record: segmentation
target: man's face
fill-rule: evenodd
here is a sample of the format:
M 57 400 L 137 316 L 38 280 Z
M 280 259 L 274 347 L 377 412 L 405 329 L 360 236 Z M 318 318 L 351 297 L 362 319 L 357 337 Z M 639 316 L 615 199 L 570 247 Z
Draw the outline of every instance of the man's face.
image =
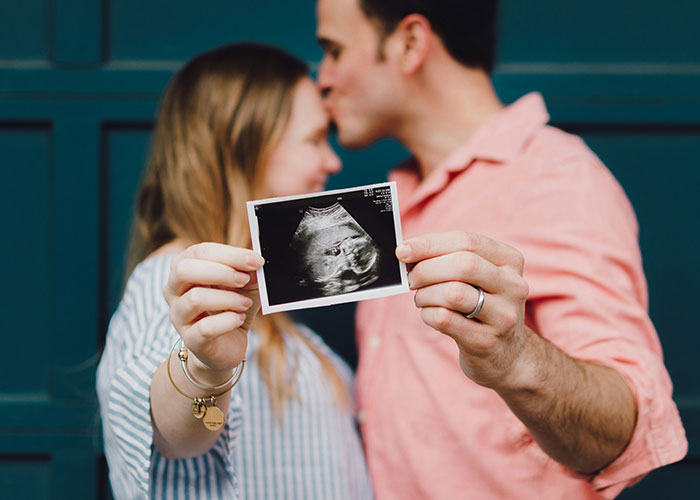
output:
M 364 147 L 383 137 L 392 135 L 394 121 L 393 110 L 398 102 L 396 75 L 390 59 L 380 59 L 379 54 L 382 41 L 377 29 L 363 13 L 357 0 L 317 0 L 317 38 L 325 53 L 318 74 L 319 86 L 326 95 L 325 104 L 338 128 L 339 140 L 345 147 L 356 148 Z

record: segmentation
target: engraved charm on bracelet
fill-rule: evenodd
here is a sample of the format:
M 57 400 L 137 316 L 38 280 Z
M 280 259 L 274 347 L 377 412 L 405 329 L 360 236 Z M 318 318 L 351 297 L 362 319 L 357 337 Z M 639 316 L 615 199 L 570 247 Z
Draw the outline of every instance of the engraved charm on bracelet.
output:
M 203 419 L 203 422 L 206 428 L 212 431 L 218 430 L 223 426 L 224 422 L 224 414 L 218 407 L 214 406 L 206 407 L 206 412 Z
M 193 399 L 192 408 L 192 413 L 194 417 L 198 419 L 202 419 L 205 415 L 207 409 L 203 399 L 199 398 Z
M 172 354 L 178 342 L 176 342 L 171 349 L 166 362 L 166 365 L 168 377 L 174 389 L 183 396 L 192 400 L 191 409 L 192 415 L 196 418 L 202 420 L 204 427 L 211 431 L 217 431 L 222 428 L 225 422 L 225 413 L 216 406 L 216 398 L 221 397 L 233 388 L 239 380 L 246 362 L 244 357 L 238 368 L 230 380 L 225 383 L 225 388 L 222 392 L 206 397 L 196 397 L 188 395 L 178 387 L 173 379 L 170 367 Z M 187 350 L 183 347 L 178 354 L 181 362 L 184 365 L 187 359 Z M 183 371 L 189 380 L 196 385 L 199 385 L 190 378 L 185 366 L 183 366 Z M 208 401 L 212 406 L 207 406 Z

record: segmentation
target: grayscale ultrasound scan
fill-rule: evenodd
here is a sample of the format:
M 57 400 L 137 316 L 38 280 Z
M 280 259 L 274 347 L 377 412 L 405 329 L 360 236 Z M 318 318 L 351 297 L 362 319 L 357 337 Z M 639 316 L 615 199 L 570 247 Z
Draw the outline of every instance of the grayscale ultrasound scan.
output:
M 305 195 L 247 202 L 253 248 L 265 257 L 265 264 L 258 274 L 263 314 L 382 297 L 408 291 L 406 268 L 395 256 L 396 244 L 402 240 L 395 182 Z
M 305 212 L 292 238 L 291 248 L 300 263 L 297 282 L 302 286 L 317 288 L 321 294 L 325 296 L 354 291 L 361 287 L 375 282 L 379 277 L 380 248 L 371 237 L 338 202 L 329 207 L 323 208 L 309 207 Z

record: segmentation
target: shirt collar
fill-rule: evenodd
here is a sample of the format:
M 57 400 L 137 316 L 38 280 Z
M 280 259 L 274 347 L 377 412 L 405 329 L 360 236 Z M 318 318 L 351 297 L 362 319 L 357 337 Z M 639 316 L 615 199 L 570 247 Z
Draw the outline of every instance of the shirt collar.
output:
M 541 93 L 533 92 L 522 97 L 491 118 L 475 132 L 473 136 L 438 166 L 437 170 L 447 170 L 453 172 L 463 170 L 475 159 L 481 159 L 499 163 L 505 163 L 513 160 L 531 137 L 550 120 Z
M 548 122 L 549 118 L 542 95 L 535 91 L 522 97 L 493 116 L 472 135 L 467 142 L 442 161 L 429 177 L 420 183 L 416 177 L 417 167 L 414 159 L 409 159 L 391 174 L 392 179 L 409 187 L 417 187 L 417 191 L 412 193 L 406 201 L 413 205 L 442 189 L 449 182 L 450 174 L 465 170 L 476 159 L 485 160 L 500 164 L 514 160 L 530 138 Z M 412 182 L 407 177 L 413 177 Z

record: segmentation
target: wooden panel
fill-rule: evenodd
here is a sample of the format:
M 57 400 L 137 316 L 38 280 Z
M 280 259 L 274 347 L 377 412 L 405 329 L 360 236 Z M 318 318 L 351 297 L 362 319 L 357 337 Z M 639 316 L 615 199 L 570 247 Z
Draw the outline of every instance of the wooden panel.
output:
M 511 102 L 527 92 L 539 90 L 545 97 L 549 112 L 554 120 L 578 123 L 585 122 L 597 124 L 605 122 L 618 123 L 697 124 L 700 113 L 700 66 L 697 70 L 678 65 L 666 67 L 646 67 L 633 69 L 615 66 L 603 69 L 598 67 L 539 64 L 503 64 L 498 67 L 494 79 L 496 89 L 505 103 Z
M 35 500 L 51 498 L 51 456 L 43 454 L 34 455 L 30 454 L 12 455 L 0 455 L 0 488 L 3 498 L 22 498 Z
M 107 19 L 109 48 L 108 59 L 112 61 L 131 60 L 184 60 L 201 51 L 233 40 L 253 40 L 280 45 L 301 56 L 317 58 L 320 52 L 315 43 L 315 33 L 314 0 L 296 0 L 292 2 L 283 2 L 267 0 L 246 1 L 214 0 L 197 3 L 186 0 L 154 0 L 147 2 L 139 0 L 112 0 L 108 2 Z
M 82 395 L 88 401 L 66 403 L 55 400 L 23 394 L 15 396 L 3 396 L 0 400 L 0 434 L 8 433 L 14 435 L 16 440 L 20 436 L 26 437 L 37 434 L 41 435 L 52 430 L 58 430 L 62 433 L 69 432 L 81 432 L 92 433 L 98 430 L 97 420 L 99 416 L 96 406 L 91 400 L 92 386 L 82 385 Z M 6 446 L 14 447 L 15 439 L 0 444 L 0 451 L 7 450 Z M 48 445 L 43 442 L 39 441 L 42 447 Z
M 55 41 L 55 62 L 59 65 L 71 67 L 82 65 L 99 63 L 102 59 L 102 2 L 96 1 L 86 2 L 82 0 L 54 0 L 56 4 Z M 80 36 L 75 35 L 80 32 Z
M 56 453 L 53 457 L 51 498 L 55 500 L 72 499 L 86 499 L 95 498 L 98 493 L 99 482 L 97 477 L 98 467 L 98 459 L 92 449 L 87 448 L 69 450 Z
M 51 499 L 55 500 L 96 498 L 101 487 L 97 476 L 99 460 L 91 449 L 83 447 L 83 451 L 62 450 L 50 453 L 42 452 L 29 452 L 6 454 L 0 454 L 0 490 L 2 499 Z
M 0 6 L 0 59 L 19 61 L 18 60 L 49 61 L 51 49 L 51 17 L 50 0 L 24 0 L 20 2 L 16 1 L 4 0 Z
M 700 476 L 700 398 L 696 393 L 692 396 L 678 396 L 675 398 L 678 405 L 682 420 L 685 428 L 687 439 L 689 443 L 688 459 L 689 463 L 695 464 L 698 468 L 698 472 Z M 669 360 L 668 356 L 666 359 Z
M 675 0 L 672 6 L 664 0 L 632 0 L 609 2 L 542 0 L 535 2 L 525 2 L 521 0 L 502 0 L 500 58 L 502 62 L 525 61 L 570 62 L 665 62 L 700 62 L 700 46 L 697 42 L 697 28 L 700 17 L 700 4 L 695 0 Z
M 645 499 L 654 500 L 662 499 L 691 500 L 697 499 L 700 491 L 700 460 L 685 460 L 682 462 L 655 470 L 636 485 L 623 491 L 617 499 L 622 500 L 641 500 Z
M 3 287 L 12 293 L 5 293 L 0 303 L 0 313 L 3 319 L 1 331 L 5 351 L 14 355 L 5 356 L 0 366 L 0 393 L 4 397 L 33 394 L 45 396 L 48 391 L 49 339 L 52 332 L 50 295 L 52 279 L 52 271 L 47 250 L 53 243 L 50 231 L 49 188 L 52 176 L 51 155 L 51 129 L 48 123 L 7 122 L 0 124 L 0 150 L 2 154 L 3 175 L 0 184 L 0 225 L 3 229 L 3 243 L 0 247 L 0 261 L 5 263 L 0 271 Z M 20 353 L 31 353 L 31 362 L 23 356 L 16 356 Z
M 50 294 L 52 301 L 52 323 L 57 333 L 51 340 L 52 369 L 51 378 L 52 398 L 78 402 L 94 401 L 94 371 L 97 360 L 97 339 L 99 283 L 98 278 L 98 236 L 99 182 L 98 159 L 99 136 L 98 121 L 94 116 L 73 112 L 63 114 L 54 120 L 54 160 L 55 174 L 51 181 L 52 220 L 54 239 L 50 248 L 52 260 L 51 267 L 54 277 Z
M 148 123 L 109 123 L 104 125 L 102 137 L 103 149 L 103 175 L 105 179 L 103 190 L 103 234 L 106 239 L 104 246 L 107 252 L 105 261 L 107 267 L 105 275 L 108 294 L 104 305 L 108 318 L 116 308 L 121 294 L 126 253 L 136 192 L 147 157 L 152 125 Z

